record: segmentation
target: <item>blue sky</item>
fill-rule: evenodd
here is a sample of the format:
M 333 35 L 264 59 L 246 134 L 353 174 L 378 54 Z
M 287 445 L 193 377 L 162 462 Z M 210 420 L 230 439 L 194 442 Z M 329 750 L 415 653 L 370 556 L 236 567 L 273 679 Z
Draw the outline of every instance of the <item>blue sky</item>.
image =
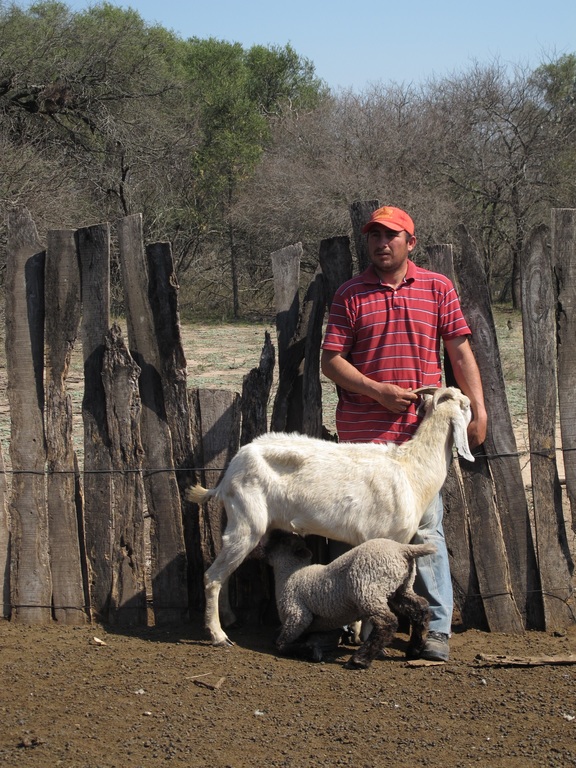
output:
M 539 4 L 524 0 L 413 0 L 388 4 L 384 2 L 355 5 L 348 0 L 167 0 L 133 0 L 129 2 L 112 1 L 115 6 L 134 8 L 149 23 L 158 23 L 183 37 L 215 38 L 240 43 L 247 48 L 254 44 L 283 46 L 289 42 L 297 53 L 313 61 L 318 75 L 333 89 L 348 88 L 361 92 L 374 82 L 423 84 L 430 76 L 442 77 L 468 70 L 475 61 L 485 65 L 497 61 L 506 65 L 525 65 L 531 68 L 566 53 L 576 53 L 576 0 L 546 0 Z M 82 10 L 97 3 L 83 0 L 64 0 L 72 10 Z

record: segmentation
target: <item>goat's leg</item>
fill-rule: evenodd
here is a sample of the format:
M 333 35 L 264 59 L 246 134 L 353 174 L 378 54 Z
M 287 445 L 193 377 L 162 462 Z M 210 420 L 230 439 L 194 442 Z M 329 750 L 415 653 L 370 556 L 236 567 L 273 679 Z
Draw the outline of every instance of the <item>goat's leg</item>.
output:
M 230 576 L 239 566 L 258 543 L 264 532 L 256 528 L 245 525 L 235 525 L 232 529 L 227 528 L 222 538 L 222 548 L 212 564 L 207 570 L 204 577 L 206 606 L 205 613 L 205 625 L 210 635 L 212 644 L 217 646 L 234 645 L 222 628 L 219 612 L 219 597 L 222 589 L 227 583 Z M 234 623 L 235 617 L 228 604 L 225 619 L 228 623 Z M 227 589 L 223 590 L 227 602 Z
M 230 602 L 229 586 L 230 582 L 228 578 L 221 586 L 221 591 L 220 591 L 218 604 L 219 608 L 219 613 L 221 622 L 224 627 L 232 627 L 236 622 L 236 616 L 233 611 Z
M 411 590 L 406 590 L 405 592 L 390 599 L 390 606 L 399 615 L 408 619 L 410 623 L 411 631 L 407 655 L 417 654 L 422 648 L 425 642 L 430 621 L 430 612 L 429 605 L 426 599 L 418 595 Z
M 219 596 L 221 588 L 221 582 L 212 578 L 209 568 L 204 577 L 206 606 L 205 609 L 205 626 L 209 633 L 213 645 L 233 645 L 233 644 L 222 629 L 219 616 Z
M 346 663 L 344 667 L 348 669 L 366 669 L 370 666 L 372 661 L 391 643 L 398 627 L 398 622 L 391 610 L 377 614 L 373 614 L 368 617 L 372 625 L 372 629 L 368 637 L 353 655 Z

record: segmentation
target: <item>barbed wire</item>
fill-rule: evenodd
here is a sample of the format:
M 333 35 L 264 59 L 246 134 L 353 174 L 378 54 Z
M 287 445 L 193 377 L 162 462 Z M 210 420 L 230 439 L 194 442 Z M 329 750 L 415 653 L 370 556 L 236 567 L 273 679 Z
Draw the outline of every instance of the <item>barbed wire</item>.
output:
M 11 610 L 26 609 L 49 609 L 52 611 L 65 610 L 84 611 L 89 617 L 91 608 L 88 604 L 78 605 L 33 604 L 5 602 L 3 605 Z M 576 623 L 576 614 L 569 601 L 574 599 L 574 593 L 565 598 L 546 590 L 526 590 L 521 593 L 526 596 L 537 594 L 558 600 L 563 603 L 569 612 L 574 622 Z M 501 597 L 508 597 L 517 598 L 513 591 L 509 590 L 505 590 L 498 592 L 487 593 L 473 592 L 460 592 L 459 597 L 459 602 L 472 598 L 480 598 L 484 600 Z M 152 599 L 152 607 L 168 610 L 182 610 L 182 605 L 172 605 L 164 603 L 160 606 L 155 606 Z M 137 606 L 120 606 L 116 609 L 121 611 L 128 610 L 140 611 L 146 606 L 144 604 Z M 557 587 L 562 591 L 566 591 L 566 587 Z M 460 585 L 456 583 L 459 588 Z
M 57 475 L 112 474 L 141 474 L 148 475 L 162 473 L 167 473 L 219 471 L 225 471 L 226 466 L 209 467 L 203 466 L 180 467 L 136 468 L 74 469 L 8 469 L 0 470 L 0 474 L 13 475 L 25 474 L 40 475 Z M 483 453 L 473 454 L 475 459 L 485 459 L 492 460 L 504 458 L 521 458 L 529 456 L 537 456 L 551 459 L 561 453 L 568 453 L 576 451 L 576 447 L 572 448 L 558 448 L 553 451 L 524 450 L 501 453 Z

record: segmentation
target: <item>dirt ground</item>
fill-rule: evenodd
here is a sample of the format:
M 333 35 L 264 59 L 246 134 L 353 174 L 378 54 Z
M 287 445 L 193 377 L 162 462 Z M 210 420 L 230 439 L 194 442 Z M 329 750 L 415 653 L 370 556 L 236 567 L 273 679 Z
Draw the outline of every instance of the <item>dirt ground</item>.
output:
M 118 633 L 102 627 L 26 627 L 0 621 L 0 765 L 30 768 L 149 768 L 166 765 L 212 768 L 295 768 L 347 766 L 362 768 L 433 766 L 561 767 L 576 765 L 576 664 L 547 663 L 540 666 L 503 666 L 478 660 L 478 654 L 539 657 L 545 654 L 556 657 L 576 653 L 576 630 L 564 635 L 531 633 L 518 637 L 469 630 L 452 636 L 452 660 L 442 665 L 413 666 L 404 660 L 405 635 L 398 634 L 387 660 L 376 661 L 368 671 L 348 671 L 342 666 L 352 649 L 344 647 L 320 664 L 279 657 L 273 650 L 273 628 L 247 628 L 230 631 L 236 646 L 226 649 L 209 646 L 199 620 L 175 629 L 150 629 Z
M 226 649 L 210 647 L 198 616 L 186 625 L 170 629 L 153 627 L 130 632 L 94 625 L 77 628 L 59 626 L 27 627 L 0 619 L 0 766 L 31 768 L 155 768 L 166 765 L 200 768 L 331 768 L 338 766 L 377 768 L 390 764 L 397 768 L 487 766 L 509 768 L 576 766 L 576 625 L 566 634 L 531 632 L 519 637 L 468 630 L 453 634 L 450 661 L 444 665 L 416 666 L 403 660 L 407 637 L 399 633 L 386 660 L 378 661 L 367 671 L 348 671 L 342 666 L 353 650 L 346 646 L 319 664 L 279 657 L 273 648 L 274 627 L 250 626 L 229 630 L 236 646 Z M 220 349 L 230 349 L 230 330 L 221 328 L 222 339 L 214 339 L 214 329 L 195 329 L 187 349 L 191 386 L 236 386 L 244 371 L 257 363 L 263 339 L 262 327 L 238 339 L 233 358 L 223 361 Z M 537 666 L 515 666 L 510 657 L 543 657 L 556 657 Z M 498 662 L 478 660 L 478 654 L 506 657 Z M 326 387 L 327 413 L 332 412 L 331 389 Z M 574 663 L 560 663 L 560 658 L 572 654 Z

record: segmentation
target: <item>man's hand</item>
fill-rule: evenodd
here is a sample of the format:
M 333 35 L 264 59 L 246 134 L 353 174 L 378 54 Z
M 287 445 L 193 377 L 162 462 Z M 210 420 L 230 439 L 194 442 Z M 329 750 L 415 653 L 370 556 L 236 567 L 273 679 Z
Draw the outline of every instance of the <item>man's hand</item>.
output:
M 405 389 L 393 384 L 385 383 L 380 383 L 377 385 L 378 395 L 377 400 L 385 408 L 393 413 L 401 414 L 406 412 L 414 402 L 415 403 L 420 397 L 410 389 Z
M 471 450 L 472 450 L 478 447 L 485 441 L 487 432 L 487 415 L 485 411 L 481 413 L 475 414 L 473 411 L 473 416 L 467 430 L 469 446 Z

